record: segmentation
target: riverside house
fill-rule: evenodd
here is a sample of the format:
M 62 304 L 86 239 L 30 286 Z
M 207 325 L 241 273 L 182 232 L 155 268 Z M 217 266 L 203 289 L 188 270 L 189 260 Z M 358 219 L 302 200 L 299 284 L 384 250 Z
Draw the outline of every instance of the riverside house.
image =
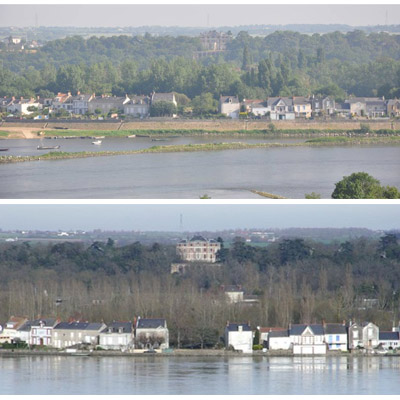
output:
M 99 344 L 99 335 L 107 326 L 103 323 L 94 323 L 74 321 L 75 322 L 61 322 L 55 326 L 52 332 L 52 345 L 57 348 L 64 348 L 77 345 L 78 344 L 87 344 L 95 346 Z
M 348 351 L 348 337 L 347 328 L 345 324 L 331 323 L 325 324 L 324 322 L 323 328 L 324 326 L 325 342 L 327 344 L 328 350 L 332 350 L 346 352 Z
M 235 119 L 239 118 L 240 109 L 240 105 L 239 98 L 236 96 L 220 96 L 219 103 L 219 112 L 233 119 Z
M 52 334 L 54 327 L 61 321 L 54 318 L 45 318 L 43 319 L 38 319 L 32 322 L 31 326 L 30 341 L 29 343 L 32 345 L 49 346 L 53 345 L 52 344 Z
M 225 346 L 227 349 L 232 346 L 233 349 L 242 351 L 244 353 L 252 353 L 253 349 L 253 333 L 249 324 L 250 323 L 230 323 L 228 320 L 225 330 Z
M 12 343 L 14 340 L 18 335 L 18 329 L 24 325 L 28 320 L 27 318 L 23 317 L 21 317 L 11 316 L 7 322 L 6 323 L 0 335 L 0 344 L 5 343 Z
M 88 101 L 88 112 L 91 114 L 95 114 L 96 110 L 100 110 L 100 114 L 108 114 L 112 110 L 118 111 L 122 113 L 124 110 L 124 105 L 130 101 L 130 98 L 127 96 L 123 97 L 119 97 L 102 95 L 101 97 L 95 97 Z
M 138 317 L 136 324 L 135 331 L 135 347 L 141 349 L 165 349 L 169 348 L 169 331 L 167 327 L 167 323 L 165 319 L 146 318 L 142 318 Z
M 107 327 L 103 329 L 99 335 L 99 346 L 104 349 L 111 350 L 122 350 L 130 348 L 134 348 L 134 338 L 133 325 L 131 321 L 127 322 L 121 322 L 115 321 L 107 325 Z
M 326 346 L 324 338 L 324 330 L 322 324 L 312 324 L 308 325 L 302 324 L 294 324 L 289 327 L 289 332 L 291 343 L 293 343 L 293 354 L 305 355 L 318 354 L 326 354 Z
M 128 102 L 124 104 L 124 114 L 139 118 L 145 118 L 149 116 L 150 110 L 150 98 L 147 96 L 132 96 Z
M 267 101 L 268 108 L 270 109 L 270 120 L 295 120 L 295 115 L 293 103 L 293 99 L 286 97 L 270 97 Z

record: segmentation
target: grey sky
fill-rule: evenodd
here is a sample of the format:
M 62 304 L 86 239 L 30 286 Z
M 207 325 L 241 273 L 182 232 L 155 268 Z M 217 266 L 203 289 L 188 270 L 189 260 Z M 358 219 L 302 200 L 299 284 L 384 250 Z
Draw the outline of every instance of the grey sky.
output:
M 141 5 L 137 4 L 127 5 L 110 5 L 106 4 L 94 5 L 28 5 L 0 5 L 0 26 L 35 26 L 35 14 L 37 17 L 39 26 L 77 26 L 82 27 L 141 26 L 150 25 L 173 26 L 214 26 L 231 26 L 259 24 L 346 24 L 355 26 L 368 25 L 384 25 L 386 21 L 386 14 L 388 24 L 400 24 L 400 5 L 298 5 L 241 5 L 237 4 L 221 5 Z
M 233 228 L 277 228 L 300 227 L 331 227 L 335 228 L 350 227 L 363 227 L 373 229 L 385 229 L 400 228 L 400 205 L 319 205 L 314 204 L 298 205 L 289 204 L 235 205 L 205 204 L 199 205 L 42 205 L 0 205 L 0 228 L 4 230 L 16 229 L 61 230 L 73 230 L 77 229 L 88 230 L 96 229 L 109 230 L 148 230 L 179 231 L 180 223 L 180 214 L 183 214 L 183 230 L 191 231 L 214 230 Z

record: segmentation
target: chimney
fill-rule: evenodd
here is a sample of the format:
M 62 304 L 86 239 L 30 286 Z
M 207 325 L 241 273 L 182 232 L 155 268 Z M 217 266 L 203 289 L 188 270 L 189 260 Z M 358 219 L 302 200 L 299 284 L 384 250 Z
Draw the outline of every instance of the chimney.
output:
M 226 326 L 229 326 L 229 321 L 228 319 Z

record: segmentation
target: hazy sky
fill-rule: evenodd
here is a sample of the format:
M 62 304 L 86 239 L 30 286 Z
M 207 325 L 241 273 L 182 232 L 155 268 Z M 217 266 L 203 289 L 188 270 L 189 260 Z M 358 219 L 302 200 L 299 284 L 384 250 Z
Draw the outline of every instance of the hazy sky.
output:
M 73 230 L 77 229 L 88 230 L 96 229 L 111 230 L 149 230 L 180 231 L 180 215 L 183 215 L 183 230 L 191 231 L 214 230 L 233 228 L 277 228 L 300 227 L 364 227 L 372 229 L 385 229 L 400 228 L 400 205 L 331 205 L 311 204 L 305 205 L 292 204 L 232 205 L 215 204 L 189 205 L 90 205 L 14 205 L 0 204 L 0 227 L 4 230 L 14 229 L 63 230 Z
M 387 24 L 400 24 L 400 5 L 363 5 L 359 4 L 347 5 L 301 5 L 297 4 L 269 5 L 241 5 L 237 4 L 219 5 L 200 4 L 196 5 L 140 5 L 136 4 L 128 5 L 110 5 L 106 4 L 94 5 L 75 5 L 71 4 L 63 5 L 48 4 L 44 5 L 0 5 L 0 26 L 35 26 L 35 15 L 39 26 L 101 26 L 105 27 L 116 26 L 141 26 L 150 25 L 173 26 L 233 26 L 253 24 L 346 24 L 355 26 L 366 25 L 385 25 L 387 16 Z

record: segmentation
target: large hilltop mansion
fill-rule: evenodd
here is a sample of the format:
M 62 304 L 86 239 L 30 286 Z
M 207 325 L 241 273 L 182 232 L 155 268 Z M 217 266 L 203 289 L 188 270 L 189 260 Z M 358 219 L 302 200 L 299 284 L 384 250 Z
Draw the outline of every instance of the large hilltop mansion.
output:
M 192 262 L 194 261 L 216 263 L 216 257 L 217 253 L 221 248 L 221 244 L 213 239 L 207 239 L 200 235 L 196 235 L 190 239 L 185 239 L 181 241 L 177 244 L 177 253 L 183 260 Z

